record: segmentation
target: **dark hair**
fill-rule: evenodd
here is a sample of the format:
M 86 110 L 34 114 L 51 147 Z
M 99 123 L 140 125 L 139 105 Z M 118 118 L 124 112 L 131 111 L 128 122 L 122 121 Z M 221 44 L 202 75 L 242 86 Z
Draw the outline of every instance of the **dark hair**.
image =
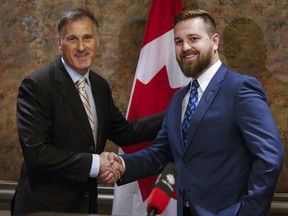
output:
M 68 23 L 71 21 L 74 21 L 80 19 L 84 17 L 88 17 L 93 23 L 95 27 L 95 31 L 97 30 L 99 26 L 98 21 L 94 14 L 87 9 L 84 9 L 78 8 L 76 9 L 67 11 L 62 14 L 58 20 L 58 33 L 61 37 L 63 33 L 63 27 Z
M 198 9 L 196 10 L 185 10 L 177 14 L 174 18 L 173 25 L 176 26 L 179 22 L 194 18 L 199 17 L 203 20 L 207 28 L 207 32 L 212 35 L 218 32 L 217 31 L 217 30 L 215 21 L 212 16 L 210 16 L 208 12 L 204 10 Z

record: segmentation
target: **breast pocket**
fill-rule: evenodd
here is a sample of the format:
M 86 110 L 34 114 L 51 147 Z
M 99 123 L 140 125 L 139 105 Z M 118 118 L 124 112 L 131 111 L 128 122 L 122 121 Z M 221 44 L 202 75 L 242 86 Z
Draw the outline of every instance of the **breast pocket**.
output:
M 217 124 L 221 125 L 225 120 L 227 118 L 223 115 L 216 115 L 218 116 L 213 116 L 204 118 L 203 120 L 203 124 L 206 124 L 204 125 L 208 124 L 210 125 Z

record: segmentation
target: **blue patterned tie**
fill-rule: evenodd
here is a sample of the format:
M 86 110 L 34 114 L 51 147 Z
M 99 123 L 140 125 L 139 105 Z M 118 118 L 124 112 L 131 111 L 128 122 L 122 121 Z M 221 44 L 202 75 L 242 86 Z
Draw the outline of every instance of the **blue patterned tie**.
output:
M 183 121 L 182 126 L 183 133 L 184 143 L 186 143 L 186 139 L 188 132 L 188 128 L 189 128 L 193 113 L 196 108 L 198 100 L 198 94 L 197 90 L 199 86 L 199 84 L 197 80 L 195 80 L 192 82 L 192 86 L 190 90 L 190 94 L 189 101 L 186 107 L 186 111 L 185 112 Z

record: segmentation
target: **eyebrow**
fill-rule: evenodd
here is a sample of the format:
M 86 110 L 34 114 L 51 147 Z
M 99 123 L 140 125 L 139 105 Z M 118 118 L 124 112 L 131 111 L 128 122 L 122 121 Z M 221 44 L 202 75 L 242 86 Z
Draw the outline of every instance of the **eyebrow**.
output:
M 194 33 L 193 34 L 189 34 L 184 37 L 193 37 L 198 36 L 196 37 L 201 37 L 201 35 Z M 179 37 L 174 37 L 174 41 L 176 39 L 182 39 Z

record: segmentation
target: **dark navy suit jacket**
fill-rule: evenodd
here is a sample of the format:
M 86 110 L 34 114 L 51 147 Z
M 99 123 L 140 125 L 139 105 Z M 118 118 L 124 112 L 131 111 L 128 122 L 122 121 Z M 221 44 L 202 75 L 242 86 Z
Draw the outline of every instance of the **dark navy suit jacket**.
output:
M 175 161 L 178 175 L 176 180 L 178 215 L 182 216 L 183 194 L 185 192 L 194 215 L 206 216 L 215 215 L 224 216 L 243 215 L 264 216 L 269 209 L 273 195 L 278 176 L 280 172 L 283 159 L 283 148 L 279 134 L 268 105 L 266 97 L 260 84 L 256 79 L 230 71 L 223 63 L 208 85 L 194 113 L 188 134 L 186 147 L 184 145 L 181 124 L 182 101 L 189 87 L 187 86 L 178 91 L 171 100 L 162 125 L 157 137 L 150 147 L 130 155 L 123 155 L 126 166 L 126 172 L 122 179 L 122 184 L 157 173 L 169 161 Z

